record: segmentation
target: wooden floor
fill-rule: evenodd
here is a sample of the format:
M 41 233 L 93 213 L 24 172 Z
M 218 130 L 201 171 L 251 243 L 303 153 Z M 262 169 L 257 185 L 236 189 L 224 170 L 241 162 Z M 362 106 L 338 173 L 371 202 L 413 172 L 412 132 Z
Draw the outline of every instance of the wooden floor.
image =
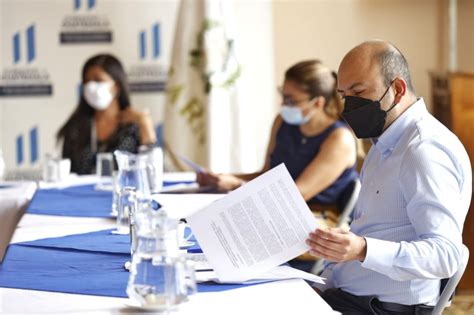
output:
M 454 297 L 453 302 L 451 306 L 445 309 L 446 310 L 442 313 L 445 315 L 474 315 L 474 291 L 470 294 L 462 293 L 458 294 Z

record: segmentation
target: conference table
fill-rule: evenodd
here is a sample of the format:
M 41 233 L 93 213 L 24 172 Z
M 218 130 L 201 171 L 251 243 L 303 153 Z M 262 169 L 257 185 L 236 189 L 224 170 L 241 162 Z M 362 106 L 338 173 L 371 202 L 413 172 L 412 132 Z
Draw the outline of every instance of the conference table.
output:
M 110 216 L 111 192 L 94 190 L 94 176 L 83 177 L 75 177 L 64 182 L 51 184 L 41 183 L 32 198 L 32 184 L 20 184 L 9 198 L 17 198 L 17 212 L 26 211 L 17 226 L 0 268 L 0 314 L 131 314 L 145 312 L 138 308 L 131 307 L 125 292 L 129 273 L 123 267 L 123 262 L 130 259 L 127 247 L 128 236 L 110 234 L 115 227 L 115 220 Z M 198 293 L 169 313 L 179 314 L 336 314 L 303 279 L 290 279 L 250 285 L 205 283 L 198 285 Z M 168 205 L 178 206 L 190 211 L 218 197 L 202 194 L 160 194 L 156 198 Z M 169 174 L 164 177 L 170 179 L 165 185 L 173 185 L 184 177 Z M 6 210 L 4 197 L 0 202 L 0 215 Z M 0 191 L 7 186 L 0 184 Z

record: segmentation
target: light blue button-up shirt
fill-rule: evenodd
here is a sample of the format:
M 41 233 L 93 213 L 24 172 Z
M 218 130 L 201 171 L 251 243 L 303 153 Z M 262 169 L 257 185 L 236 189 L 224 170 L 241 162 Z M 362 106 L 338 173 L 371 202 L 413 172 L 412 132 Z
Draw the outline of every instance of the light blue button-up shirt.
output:
M 335 287 L 358 296 L 375 295 L 382 301 L 409 305 L 418 304 L 434 305 L 439 297 L 440 283 L 439 279 L 451 277 L 456 271 L 462 258 L 462 229 L 469 206 L 472 192 L 472 171 L 468 156 L 459 139 L 427 111 L 423 99 L 420 99 L 394 121 L 374 143 L 366 158 L 361 173 L 362 186 L 350 230 L 357 235 L 364 236 L 367 242 L 367 254 L 364 262 L 354 261 L 327 265 L 322 276 L 327 278 L 327 284 L 319 289 Z

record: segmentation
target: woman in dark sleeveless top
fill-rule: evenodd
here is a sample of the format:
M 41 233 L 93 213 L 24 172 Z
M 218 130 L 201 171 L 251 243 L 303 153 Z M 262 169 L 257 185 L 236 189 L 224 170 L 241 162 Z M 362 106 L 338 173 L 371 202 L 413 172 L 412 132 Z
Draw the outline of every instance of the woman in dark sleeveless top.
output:
M 133 152 L 137 152 L 139 145 L 152 145 L 157 141 L 152 121 L 148 113 L 132 109 L 126 75 L 122 65 L 116 57 L 108 54 L 100 54 L 90 58 L 83 67 L 82 74 L 82 91 L 78 105 L 67 121 L 58 132 L 57 139 L 63 141 L 62 157 L 71 159 L 71 171 L 80 174 L 89 174 L 95 171 L 96 157 L 97 152 L 112 152 L 117 149 Z
M 276 145 L 270 157 L 270 169 L 282 163 L 286 163 L 285 164 L 292 177 L 296 180 L 302 174 L 309 164 L 313 161 L 320 151 L 322 145 L 334 131 L 340 128 L 348 128 L 344 122 L 338 120 L 331 125 L 319 134 L 312 136 L 306 136 L 301 132 L 299 127 L 283 122 L 276 135 Z M 345 169 L 340 176 L 327 187 L 307 201 L 310 204 L 332 205 L 337 204 L 338 198 L 347 185 L 353 181 L 358 176 L 354 166 Z
M 282 107 L 280 113 L 275 119 L 272 129 L 271 137 L 264 166 L 261 172 L 235 175 L 225 174 L 216 174 L 209 172 L 198 174 L 198 182 L 202 185 L 212 185 L 223 191 L 233 190 L 249 180 L 281 163 L 285 164 L 305 200 L 310 204 L 337 204 L 342 191 L 358 176 L 355 169 L 356 157 L 356 142 L 351 132 L 339 116 L 342 110 L 342 104 L 336 90 L 336 74 L 324 66 L 317 60 L 299 62 L 286 71 L 284 83 L 281 90 L 282 98 Z

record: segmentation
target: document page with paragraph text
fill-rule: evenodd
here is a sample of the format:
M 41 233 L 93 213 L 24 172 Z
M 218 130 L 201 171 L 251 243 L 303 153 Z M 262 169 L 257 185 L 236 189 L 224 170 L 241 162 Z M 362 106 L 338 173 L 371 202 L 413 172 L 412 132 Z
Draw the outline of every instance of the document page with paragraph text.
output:
M 310 248 L 304 243 L 310 232 L 315 230 L 317 226 L 316 221 L 284 164 L 281 164 L 272 169 L 225 196 L 189 216 L 187 220 L 207 259 L 221 281 L 244 281 L 255 278 L 269 270 L 305 252 Z

